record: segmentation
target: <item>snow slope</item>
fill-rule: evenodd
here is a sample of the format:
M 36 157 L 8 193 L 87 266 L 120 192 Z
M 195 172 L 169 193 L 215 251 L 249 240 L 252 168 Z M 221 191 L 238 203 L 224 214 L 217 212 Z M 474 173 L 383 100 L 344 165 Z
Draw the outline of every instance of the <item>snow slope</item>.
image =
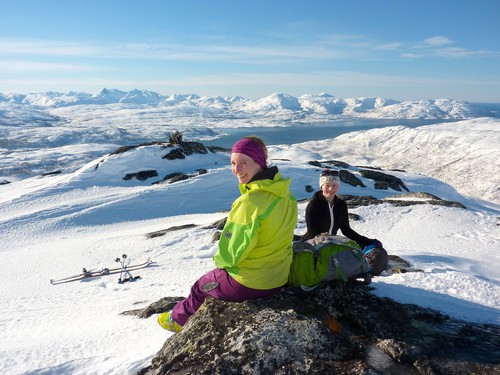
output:
M 375 129 L 344 134 L 332 140 L 315 141 L 297 145 L 320 153 L 324 158 L 331 159 L 340 158 L 354 165 L 374 165 L 386 169 L 402 169 L 431 176 L 448 183 L 464 195 L 478 198 L 500 204 L 500 120 L 491 118 L 479 118 L 450 123 L 411 128 L 400 126 Z
M 229 155 L 222 153 L 189 156 L 184 160 L 169 161 L 161 158 L 166 152 L 159 145 L 133 149 L 126 153 L 97 158 L 73 173 L 23 179 L 0 186 L 0 251 L 3 265 L 0 292 L 0 374 L 133 374 L 147 364 L 171 334 L 158 327 L 154 316 L 145 320 L 119 314 L 123 311 L 143 307 L 165 296 L 187 295 L 192 282 L 213 266 L 211 259 L 218 245 L 212 242 L 213 230 L 204 227 L 225 216 L 238 192 L 235 179 L 229 171 Z M 465 204 L 466 209 L 427 205 L 396 207 L 388 203 L 351 209 L 362 218 L 351 226 L 361 234 L 380 239 L 389 252 L 403 257 L 426 272 L 382 276 L 374 279 L 375 294 L 434 308 L 459 319 L 500 324 L 500 258 L 500 205 L 465 196 L 453 187 L 419 171 L 438 167 L 453 149 L 460 152 L 462 167 L 498 175 L 497 123 L 488 118 L 412 129 L 397 127 L 356 133 L 319 142 L 269 147 L 270 156 L 285 176 L 291 177 L 293 194 L 299 199 L 309 198 L 304 185 L 317 187 L 319 170 L 309 164 L 309 160 L 328 160 L 332 158 L 348 162 L 404 168 L 407 172 L 390 172 L 404 181 L 411 191 L 423 191 Z M 83 267 L 91 269 L 116 266 L 114 259 L 125 252 L 135 264 L 151 256 L 155 265 L 137 272 L 143 278 L 135 283 L 119 285 L 117 275 L 59 285 L 50 285 L 49 279 L 79 273 Z M 341 194 L 371 195 L 381 199 L 398 192 L 373 189 L 373 181 L 361 178 L 367 187 L 357 189 L 342 183 Z M 195 173 L 201 167 L 209 173 L 172 184 L 150 184 L 171 172 Z M 157 168 L 160 177 L 145 181 L 123 180 L 124 173 Z M 148 239 L 146 233 L 191 223 L 197 226 Z M 299 204 L 299 220 L 296 233 L 305 233 L 304 213 L 305 201 Z M 456 131 L 452 126 L 460 127 L 460 138 L 447 141 Z M 50 149 L 39 148 L 40 159 L 49 156 Z M 442 176 L 452 172 L 444 168 Z M 474 189 L 483 190 L 480 183 Z

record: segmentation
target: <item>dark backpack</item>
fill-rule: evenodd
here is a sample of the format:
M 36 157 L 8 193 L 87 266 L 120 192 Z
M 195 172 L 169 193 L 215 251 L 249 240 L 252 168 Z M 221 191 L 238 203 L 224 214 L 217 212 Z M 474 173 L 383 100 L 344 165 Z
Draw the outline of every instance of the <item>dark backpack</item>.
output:
M 369 263 L 363 252 L 355 242 L 342 236 L 317 236 L 314 238 L 305 242 L 301 241 L 293 242 L 293 257 L 288 280 L 288 286 L 310 288 L 318 285 L 323 282 L 327 281 L 338 280 L 343 282 L 356 281 L 368 285 L 371 281 L 371 268 Z

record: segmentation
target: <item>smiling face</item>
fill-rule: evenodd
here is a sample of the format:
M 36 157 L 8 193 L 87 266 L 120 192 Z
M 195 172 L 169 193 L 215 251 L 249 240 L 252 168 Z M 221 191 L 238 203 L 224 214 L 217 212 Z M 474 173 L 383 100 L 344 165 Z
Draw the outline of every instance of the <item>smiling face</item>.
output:
M 262 168 L 250 157 L 245 154 L 241 153 L 231 153 L 231 166 L 233 174 L 237 177 L 240 184 L 245 184 L 251 181 L 251 180 Z
M 338 191 L 339 189 L 339 184 L 338 184 L 334 182 L 332 183 L 324 183 L 321 187 L 322 192 L 324 197 L 330 202 L 331 202 Z

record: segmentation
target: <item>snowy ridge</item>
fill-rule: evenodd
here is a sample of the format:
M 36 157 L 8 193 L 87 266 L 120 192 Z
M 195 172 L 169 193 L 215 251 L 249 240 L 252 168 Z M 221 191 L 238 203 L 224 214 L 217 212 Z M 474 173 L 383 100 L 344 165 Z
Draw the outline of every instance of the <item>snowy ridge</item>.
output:
M 201 97 L 195 94 L 182 94 L 163 95 L 152 91 L 135 89 L 130 92 L 105 88 L 95 94 L 71 92 L 66 93 L 52 92 L 21 94 L 0 94 L 0 102 L 5 106 L 11 104 L 20 104 L 24 106 L 32 106 L 48 110 L 56 108 L 72 106 L 121 104 L 126 105 L 145 105 L 160 108 L 166 111 L 177 106 L 190 106 L 202 112 L 211 110 L 222 111 L 225 116 L 230 118 L 235 113 L 245 117 L 260 116 L 266 118 L 273 118 L 278 117 L 282 121 L 291 121 L 295 120 L 308 121 L 324 121 L 342 117 L 367 118 L 464 119 L 486 115 L 483 110 L 467 102 L 448 99 L 432 99 L 400 102 L 392 99 L 386 99 L 378 97 L 343 99 L 324 93 L 316 95 L 306 94 L 297 98 L 283 93 L 274 93 L 266 97 L 256 100 L 245 99 L 240 97 Z

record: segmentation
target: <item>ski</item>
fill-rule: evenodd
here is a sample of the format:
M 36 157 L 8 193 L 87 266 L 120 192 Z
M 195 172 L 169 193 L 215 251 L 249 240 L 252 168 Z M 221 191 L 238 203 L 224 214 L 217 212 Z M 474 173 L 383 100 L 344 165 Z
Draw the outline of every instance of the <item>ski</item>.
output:
M 125 271 L 123 270 L 132 271 L 148 267 L 153 261 L 149 258 L 144 262 L 139 264 L 124 266 L 119 267 L 115 268 L 104 268 L 100 270 L 94 271 L 89 271 L 83 268 L 82 273 L 79 274 L 58 279 L 50 279 L 50 284 L 55 285 L 81 280 L 88 279 L 115 274 L 120 274 Z
M 128 282 L 133 282 L 141 278 L 141 276 L 131 276 L 133 277 L 121 278 L 119 279 L 118 283 L 121 284 Z

